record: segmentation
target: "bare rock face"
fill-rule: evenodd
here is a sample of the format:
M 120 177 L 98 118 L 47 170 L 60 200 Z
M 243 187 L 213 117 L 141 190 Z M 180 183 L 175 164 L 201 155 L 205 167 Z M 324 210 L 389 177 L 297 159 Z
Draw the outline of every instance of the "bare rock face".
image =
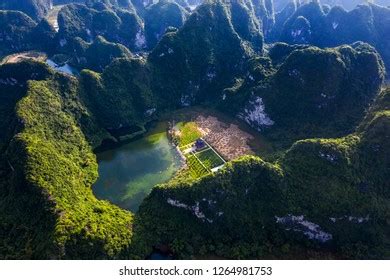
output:
M 243 120 L 251 126 L 255 128 L 260 131 L 264 128 L 269 126 L 273 126 L 274 122 L 267 114 L 265 110 L 265 106 L 261 97 L 257 96 L 253 96 L 248 102 L 245 107 L 243 111 L 239 113 L 238 117 Z

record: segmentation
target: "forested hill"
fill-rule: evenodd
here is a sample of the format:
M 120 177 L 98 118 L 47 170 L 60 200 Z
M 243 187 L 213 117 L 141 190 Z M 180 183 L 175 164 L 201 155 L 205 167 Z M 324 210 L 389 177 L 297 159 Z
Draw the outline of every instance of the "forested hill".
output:
M 326 8 L 318 2 L 312 2 L 299 6 L 290 5 L 276 15 L 275 20 L 275 24 L 268 39 L 271 41 L 281 41 L 292 44 L 306 44 L 315 45 L 321 47 L 331 47 L 343 44 L 350 44 L 358 41 L 362 41 L 370 44 L 376 48 L 381 55 L 387 66 L 390 64 L 389 44 L 390 40 L 390 9 L 383 6 L 379 6 L 374 4 L 360 5 L 349 11 L 340 6 L 336 6 L 332 8 Z
M 52 0 L 2 0 L 0 4 L 0 10 L 17 10 L 23 12 L 34 19 L 41 19 L 48 13 L 50 9 L 52 9 L 53 4 Z
M 0 20 L 0 58 L 6 57 L 0 64 L 0 227 L 0 259 L 144 259 L 161 246 L 168 248 L 177 259 L 206 258 L 210 256 L 234 259 L 319 259 L 339 258 L 356 259 L 386 259 L 390 257 L 390 196 L 389 176 L 390 90 L 385 84 L 389 45 L 389 8 L 368 3 L 348 10 L 315 1 L 308 3 L 290 3 L 282 9 L 276 9 L 276 2 L 270 0 L 206 1 L 119 1 L 114 0 L 58 1 L 58 30 L 45 17 L 50 9 L 50 1 L 33 1 L 35 9 L 42 3 L 49 3 L 48 10 L 43 7 L 33 12 L 22 7 L 1 6 Z M 136 127 L 147 129 L 152 122 L 195 107 L 200 106 L 232 119 L 268 141 L 273 150 L 266 154 L 254 153 L 230 161 L 219 171 L 193 178 L 181 170 L 170 181 L 154 187 L 137 212 L 130 212 L 95 196 L 91 188 L 99 176 L 95 151 L 102 143 L 119 141 L 110 132 L 123 128 Z M 69 66 L 79 71 L 62 73 Z

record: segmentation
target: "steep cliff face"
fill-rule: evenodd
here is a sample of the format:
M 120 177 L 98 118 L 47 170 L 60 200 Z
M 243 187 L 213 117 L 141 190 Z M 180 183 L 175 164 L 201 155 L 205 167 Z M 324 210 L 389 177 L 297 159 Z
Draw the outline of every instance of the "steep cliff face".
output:
M 2 112 L 5 116 L 10 133 L 6 139 L 1 138 L 0 181 L 0 212 L 0 254 L 5 258 L 49 259 L 68 258 L 116 258 L 125 251 L 130 241 L 132 215 L 106 202 L 96 200 L 90 187 L 97 177 L 97 163 L 91 147 L 102 132 L 87 109 L 80 100 L 78 92 L 78 82 L 73 78 L 54 73 L 41 63 L 23 62 L 23 63 L 0 66 L 1 88 L 1 99 L 8 101 L 0 106 L 7 106 Z
M 52 0 L 17 0 L 19 1 L 11 0 L 2 0 L 0 4 L 0 10 L 15 10 L 20 11 L 26 14 L 32 18 L 37 20 L 43 18 L 49 11 L 52 7 L 53 5 Z
M 102 36 L 110 42 L 123 44 L 131 50 L 141 50 L 146 47 L 142 20 L 133 12 L 129 10 L 105 8 L 101 10 L 98 10 L 82 5 L 71 4 L 62 8 L 58 15 L 60 47 L 66 47 L 67 43 L 76 37 L 80 37 L 87 42 L 91 42 L 98 36 Z
M 148 7 L 145 12 L 144 17 L 145 26 L 145 30 L 147 45 L 148 49 L 153 49 L 157 43 L 165 33 L 168 27 L 180 28 L 184 23 L 188 16 L 188 12 L 178 4 L 168 1 L 160 1 L 155 4 Z
M 264 79 L 257 80 L 258 74 L 253 70 L 238 87 L 233 90 L 225 91 L 226 95 L 221 104 L 222 108 L 236 114 L 258 130 L 269 131 L 287 130 L 298 139 L 304 135 L 314 137 L 325 135 L 338 135 L 350 132 L 362 118 L 371 101 L 380 90 L 385 74 L 384 65 L 378 53 L 370 45 L 358 43 L 352 46 L 343 46 L 333 49 L 322 49 L 306 46 L 279 44 L 270 49 L 270 54 L 273 64 L 274 71 Z M 258 64 L 257 68 L 265 67 Z
M 358 5 L 367 3 L 367 1 L 363 0 L 322 0 L 320 1 L 322 5 L 332 7 L 336 6 L 340 6 L 344 8 L 346 10 L 351 10 L 357 7 Z M 288 5 L 291 3 L 296 3 L 294 4 L 301 5 L 306 3 L 310 1 L 300 0 L 273 0 L 276 12 L 280 12 L 282 10 Z M 390 5 L 390 2 L 387 0 L 373 0 L 369 2 L 372 3 L 383 6 L 385 7 Z
M 0 31 L 0 56 L 15 52 L 32 48 L 32 33 L 37 24 L 29 17 L 25 14 L 21 12 L 17 11 L 0 11 L 0 24 L 2 27 Z
M 388 227 L 389 211 L 389 185 L 384 176 L 389 176 L 388 159 L 382 154 L 390 148 L 387 140 L 389 136 L 388 89 L 378 97 L 356 132 L 341 138 L 308 139 L 296 142 L 276 164 L 270 164 L 257 157 L 246 157 L 228 164 L 220 173 L 207 176 L 194 182 L 177 181 L 155 188 L 149 197 L 141 207 L 134 234 L 136 240 L 142 236 L 142 242 L 134 242 L 133 252 L 140 254 L 147 254 L 153 245 L 166 244 L 181 258 L 188 258 L 194 255 L 204 255 L 213 254 L 229 258 L 284 258 L 293 256 L 303 258 L 331 258 L 336 256 L 346 258 L 383 258 L 389 255 L 388 245 L 389 237 Z
M 79 69 L 88 69 L 99 72 L 102 72 L 106 66 L 108 66 L 113 60 L 123 58 L 131 58 L 132 54 L 126 47 L 120 44 L 113 43 L 107 42 L 103 37 L 99 36 L 91 43 L 87 43 L 79 38 L 72 41 L 68 46 L 66 50 L 69 54 L 70 52 L 68 63 Z
M 313 41 L 318 42 L 319 46 L 323 46 L 326 37 L 323 33 L 323 27 L 325 24 L 325 14 L 320 4 L 318 3 L 313 2 L 299 7 L 296 11 L 284 24 L 284 29 L 280 38 L 282 41 L 294 43 L 293 40 L 299 40 L 299 37 L 303 37 L 305 34 L 298 29 L 299 25 L 297 21 L 305 22 L 307 24 L 302 24 L 302 27 L 309 28 L 307 31 L 311 34 L 312 37 L 310 41 L 306 40 L 306 43 L 309 43 Z
M 252 5 L 250 5 L 250 2 L 242 1 L 232 1 L 228 6 L 228 11 L 230 15 L 231 21 L 235 31 L 237 32 L 242 40 L 249 43 L 252 48 L 257 52 L 261 53 L 263 46 L 263 30 L 268 28 L 263 25 L 268 23 L 256 15 L 256 11 Z
M 106 68 L 102 74 L 98 74 L 91 71 L 83 71 L 81 75 L 82 95 L 83 99 L 97 119 L 100 125 L 105 128 L 112 129 L 123 127 L 142 126 L 149 121 L 151 116 L 147 113 L 151 110 L 155 112 L 157 108 L 155 98 L 152 93 L 150 84 L 151 78 L 151 74 L 143 59 L 121 59 L 115 61 Z
M 0 65 L 0 193 L 0 258 L 117 258 L 145 258 L 155 245 L 168 245 L 180 259 L 211 254 L 229 258 L 382 258 L 389 257 L 389 139 L 390 124 L 389 89 L 382 91 L 385 68 L 379 53 L 386 59 L 388 44 L 388 9 L 372 5 L 361 6 L 349 12 L 339 8 L 327 8 L 315 3 L 290 5 L 277 15 L 274 26 L 272 1 L 209 1 L 193 10 L 198 1 L 162 2 L 154 5 L 149 1 L 95 0 L 83 5 L 66 5 L 59 14 L 60 31 L 56 33 L 44 19 L 38 23 L 20 11 L 0 11 L 0 55 L 37 48 L 80 68 L 86 68 L 76 77 L 55 72 L 43 63 L 29 61 Z M 158 116 L 160 111 L 199 104 L 221 110 L 244 121 L 273 143 L 277 152 L 263 159 L 256 156 L 247 156 L 228 163 L 218 172 L 193 180 L 182 174 L 170 182 L 156 187 L 143 203 L 138 213 L 133 214 L 94 197 L 91 188 L 98 175 L 96 158 L 92 150 L 110 137 L 108 130 L 136 126 L 141 127 Z M 263 47 L 263 33 L 295 44 L 277 43 Z M 328 48 L 317 47 L 337 45 L 345 41 L 351 44 Z M 145 50 L 148 42 L 149 54 L 129 52 Z M 355 40 L 371 42 L 379 52 L 369 45 Z
M 264 35 L 267 36 L 271 30 L 275 22 L 275 17 L 273 1 L 271 0 L 252 0 L 252 5 L 256 15 L 260 22 L 262 22 L 263 30 Z
M 298 7 L 292 15 L 291 13 L 294 9 L 286 9 L 277 16 L 277 20 L 272 36 L 267 38 L 272 41 L 281 41 L 293 44 L 309 44 L 324 47 L 331 47 L 343 44 L 350 44 L 358 41 L 362 41 L 370 44 L 378 50 L 387 66 L 390 64 L 389 46 L 390 42 L 390 36 L 388 31 L 390 27 L 390 9 L 372 4 L 366 5 L 361 5 L 348 12 L 341 7 L 334 7 L 328 11 L 324 11 L 320 4 L 312 2 Z
M 220 98 L 222 89 L 233 83 L 233 78 L 244 70 L 246 61 L 254 52 L 249 42 L 242 39 L 236 30 L 230 15 L 230 6 L 223 4 L 218 0 L 201 6 L 192 14 L 180 30 L 176 32 L 168 32 L 151 53 L 148 59 L 154 73 L 154 89 L 163 101 L 170 105 L 183 106 Z

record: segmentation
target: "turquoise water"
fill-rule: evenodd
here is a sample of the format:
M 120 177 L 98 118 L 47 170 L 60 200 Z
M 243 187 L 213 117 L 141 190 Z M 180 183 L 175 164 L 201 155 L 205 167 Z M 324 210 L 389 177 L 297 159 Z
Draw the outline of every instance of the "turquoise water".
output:
M 159 123 L 154 127 L 143 138 L 111 150 L 105 151 L 97 154 L 99 166 L 99 178 L 93 187 L 93 191 L 98 198 L 107 200 L 121 207 L 136 212 L 142 201 L 151 191 L 155 185 L 168 181 L 177 171 L 181 167 L 182 163 L 179 155 L 175 148 L 170 144 L 167 138 L 166 127 L 166 123 Z

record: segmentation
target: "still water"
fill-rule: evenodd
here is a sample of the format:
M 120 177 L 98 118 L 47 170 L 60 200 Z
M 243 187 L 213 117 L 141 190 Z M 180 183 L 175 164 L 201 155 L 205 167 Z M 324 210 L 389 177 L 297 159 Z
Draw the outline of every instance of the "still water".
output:
M 53 61 L 49 59 L 47 59 L 46 62 L 50 67 L 57 71 L 71 75 L 77 76 L 79 75 L 79 71 L 75 68 L 67 64 L 65 64 L 61 66 L 57 64 Z
M 168 181 L 177 171 L 181 167 L 182 163 L 180 156 L 176 150 L 169 142 L 166 131 L 167 123 L 161 122 L 150 129 L 150 130 L 143 138 L 104 152 L 97 153 L 97 157 L 99 165 L 99 180 L 93 185 L 93 190 L 96 196 L 100 199 L 106 199 L 121 207 L 136 212 L 142 201 L 151 191 L 155 185 Z

